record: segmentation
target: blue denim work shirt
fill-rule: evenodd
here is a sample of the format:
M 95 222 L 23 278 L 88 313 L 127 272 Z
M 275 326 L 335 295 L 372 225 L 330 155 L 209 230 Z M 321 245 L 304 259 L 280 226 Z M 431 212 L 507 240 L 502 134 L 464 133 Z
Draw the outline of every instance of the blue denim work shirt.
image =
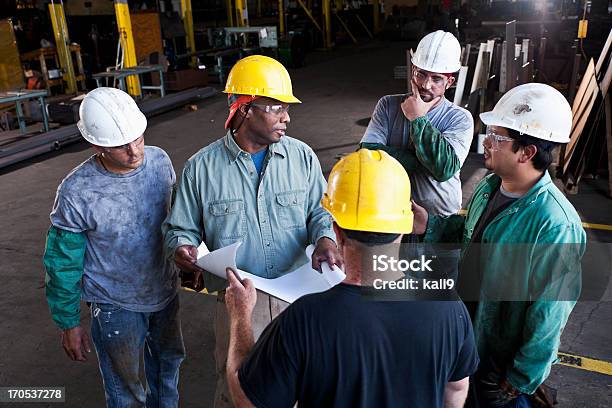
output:
M 258 175 L 250 154 L 242 150 L 236 143 L 229 131 L 226 136 L 201 149 L 187 161 L 180 180 L 172 209 L 162 227 L 168 256 L 173 258 L 175 249 L 182 245 L 198 246 L 203 240 L 211 251 L 242 240 L 236 259 L 237 267 L 262 277 L 274 279 L 309 261 L 303 251 L 308 244 L 315 244 L 321 237 L 328 237 L 335 241 L 330 215 L 321 207 L 320 201 L 326 188 L 326 183 L 318 159 L 312 149 L 301 141 L 285 136 L 277 143 L 270 145 L 264 161 L 262 173 Z M 208 291 L 225 288 L 226 281 L 206 272 L 204 279 Z

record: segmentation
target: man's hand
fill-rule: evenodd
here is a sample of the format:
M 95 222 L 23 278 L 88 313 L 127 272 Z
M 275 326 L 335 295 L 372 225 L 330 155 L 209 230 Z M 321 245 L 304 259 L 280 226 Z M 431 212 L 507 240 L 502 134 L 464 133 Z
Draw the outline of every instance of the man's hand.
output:
M 493 363 L 491 369 L 483 373 L 477 373 L 476 376 L 477 387 L 476 389 L 481 399 L 486 400 L 489 406 L 500 407 L 509 404 L 522 393 L 511 385 L 505 377 L 502 376 L 498 367 Z
M 227 277 L 229 285 L 225 293 L 225 301 L 230 319 L 230 321 L 246 319 L 246 321 L 250 322 L 252 314 L 257 298 L 256 290 L 251 280 L 248 279 L 240 280 L 235 270 L 231 268 L 226 268 Z
M 412 211 L 414 215 L 413 229 L 413 233 L 417 235 L 421 235 L 425 233 L 428 221 L 428 212 L 422 207 L 417 204 L 412 200 Z
M 197 291 L 201 291 L 204 287 L 203 276 L 202 277 L 203 270 L 196 265 L 197 257 L 197 247 L 190 245 L 184 245 L 176 248 L 175 253 L 175 263 L 181 271 L 186 272 L 181 275 L 183 283 L 182 285 L 188 287 Z
M 327 237 L 322 237 L 317 241 L 316 246 L 312 255 L 312 268 L 322 273 L 321 263 L 326 261 L 332 269 L 334 264 L 341 268 L 343 267 L 343 260 L 341 255 L 335 242 Z
M 85 352 L 90 353 L 91 349 L 89 337 L 80 325 L 73 328 L 65 330 L 61 333 L 61 340 L 64 350 L 70 359 L 74 361 L 86 361 Z
M 419 93 L 417 85 L 414 80 L 411 81 L 412 87 L 412 95 L 405 99 L 401 104 L 401 108 L 406 118 L 411 121 L 426 115 L 440 100 L 442 96 L 438 96 L 434 98 L 429 102 L 424 102 Z

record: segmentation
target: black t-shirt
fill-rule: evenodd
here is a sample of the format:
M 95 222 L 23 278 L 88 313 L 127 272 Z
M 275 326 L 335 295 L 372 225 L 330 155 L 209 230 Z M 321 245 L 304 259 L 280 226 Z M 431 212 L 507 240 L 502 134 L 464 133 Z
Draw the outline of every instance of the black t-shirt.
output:
M 325 292 L 305 296 L 296 301 L 268 326 L 238 373 L 243 390 L 252 403 L 258 407 L 292 407 L 297 400 L 300 407 L 442 407 L 446 382 L 460 380 L 474 373 L 479 363 L 470 319 L 463 303 L 455 301 L 420 301 L 382 302 L 362 298 L 360 286 L 341 284 Z
M 473 233 L 472 242 L 480 243 L 482 239 L 483 231 L 493 219 L 514 202 L 522 196 L 505 191 L 500 185 L 494 192 L 492 197 L 489 201 L 483 213 L 478 221 Z
M 493 193 L 485 209 L 477 222 L 470 242 L 462 256 L 459 268 L 459 278 L 457 288 L 459 295 L 466 303 L 471 317 L 475 315 L 477 308 L 477 301 L 479 300 L 482 278 L 482 271 L 480 267 L 482 259 L 486 259 L 487 253 L 487 248 L 482 246 L 483 233 L 487 226 L 501 213 L 521 196 L 505 191 L 500 185 Z

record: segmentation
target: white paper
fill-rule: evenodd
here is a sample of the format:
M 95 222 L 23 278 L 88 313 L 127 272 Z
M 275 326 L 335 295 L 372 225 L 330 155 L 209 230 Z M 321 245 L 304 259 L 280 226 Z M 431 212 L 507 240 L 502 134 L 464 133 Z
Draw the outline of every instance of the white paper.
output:
M 308 246 L 305 251 L 309 261 L 297 269 L 278 278 L 272 279 L 266 279 L 236 268 L 235 256 L 242 243 L 238 242 L 210 253 L 204 242 L 198 248 L 198 256 L 197 265 L 209 272 L 226 280 L 226 267 L 234 267 L 241 279 L 249 278 L 257 289 L 290 303 L 307 294 L 323 292 L 343 281 L 346 277 L 343 271 L 334 264 L 333 270 L 325 261 L 322 265 L 322 274 L 312 268 L 310 260 L 314 249 L 313 245 Z

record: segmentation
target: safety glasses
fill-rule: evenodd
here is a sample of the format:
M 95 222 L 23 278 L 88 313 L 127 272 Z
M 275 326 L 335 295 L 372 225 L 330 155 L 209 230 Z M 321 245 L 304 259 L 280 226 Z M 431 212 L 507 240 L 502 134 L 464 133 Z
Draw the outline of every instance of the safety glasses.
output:
M 430 74 L 417 68 L 413 69 L 413 77 L 417 84 L 422 85 L 429 81 L 436 87 L 445 87 L 448 81 L 448 77 L 444 75 L 438 74 Z
M 289 111 L 290 105 L 264 105 L 252 103 L 251 106 L 255 107 L 267 113 L 270 113 L 276 116 L 280 116 Z
M 510 137 L 498 134 L 494 132 L 493 127 L 487 126 L 486 131 L 486 135 L 484 140 L 489 142 L 491 146 L 490 149 L 493 150 L 499 150 L 500 146 L 503 142 L 512 142 L 516 139 Z

